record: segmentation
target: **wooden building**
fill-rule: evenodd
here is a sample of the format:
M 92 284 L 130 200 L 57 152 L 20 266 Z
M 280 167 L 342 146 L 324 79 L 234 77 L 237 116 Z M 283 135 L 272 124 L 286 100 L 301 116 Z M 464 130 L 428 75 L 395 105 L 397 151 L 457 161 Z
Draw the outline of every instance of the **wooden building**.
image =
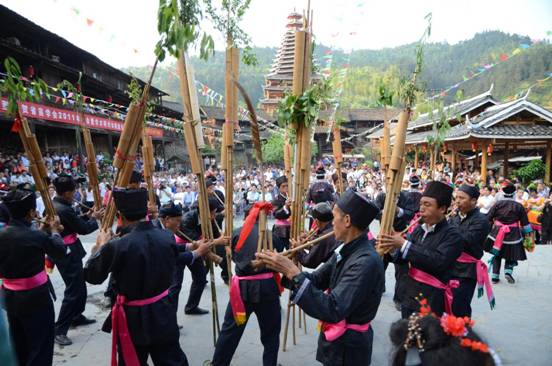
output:
M 75 84 L 82 72 L 82 93 L 88 97 L 85 109 L 85 123 L 89 126 L 97 151 L 111 156 L 120 136 L 125 110 L 117 109 L 116 105 L 128 106 L 130 99 L 125 92 L 133 77 L 102 61 L 94 55 L 78 47 L 59 36 L 39 26 L 4 6 L 0 5 L 0 61 L 11 56 L 18 62 L 24 75 L 29 78 L 38 77 L 44 80 L 50 87 L 54 87 L 64 79 Z M 81 137 L 79 124 L 70 102 L 62 103 L 62 99 L 66 97 L 62 92 L 50 89 L 53 98 L 36 103 L 27 103 L 22 106 L 22 110 L 29 120 L 31 129 L 36 133 L 38 141 L 44 152 L 78 151 Z M 7 102 L 4 97 L 0 104 L 0 143 L 4 149 L 23 150 L 18 139 L 14 138 L 10 130 L 12 122 L 4 113 Z M 156 153 L 162 155 L 165 143 L 172 143 L 179 137 L 158 127 L 148 129 L 153 138 Z M 150 97 L 156 103 L 154 113 L 175 119 L 180 114 L 161 105 L 161 97 L 167 94 L 153 86 Z M 5 78 L 5 70 L 2 62 L 0 78 Z M 109 101 L 113 106 L 98 102 L 92 103 L 93 100 Z M 138 80 L 141 85 L 145 85 L 144 81 Z
M 545 161 L 547 169 L 545 178 L 546 182 L 550 182 L 550 170 L 552 162 L 552 112 L 532 102 L 527 99 L 528 94 L 521 98 L 507 103 L 500 103 L 493 99 L 491 94 L 492 88 L 488 92 L 457 104 L 446 107 L 458 109 L 458 114 L 463 118 L 450 117 L 449 122 L 451 126 L 444 137 L 444 143 L 439 152 L 439 158 L 450 163 L 453 172 L 469 166 L 480 171 L 482 181 L 486 180 L 490 166 L 502 176 L 508 177 L 511 172 L 510 166 L 513 160 L 524 161 L 539 157 Z M 414 164 L 418 165 L 418 156 L 423 153 L 426 157 L 434 152 L 428 143 L 428 138 L 436 133 L 432 130 L 433 122 L 423 115 L 409 125 L 406 143 L 414 153 Z

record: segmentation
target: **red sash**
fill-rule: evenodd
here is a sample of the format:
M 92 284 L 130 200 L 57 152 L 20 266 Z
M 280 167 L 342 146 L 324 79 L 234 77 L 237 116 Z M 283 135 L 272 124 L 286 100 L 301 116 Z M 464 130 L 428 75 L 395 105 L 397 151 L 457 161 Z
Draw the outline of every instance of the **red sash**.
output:
M 464 263 L 472 263 L 476 264 L 477 281 L 478 293 L 478 297 L 481 297 L 483 294 L 484 289 L 485 289 L 491 309 L 493 309 L 495 305 L 495 300 L 490 280 L 489 279 L 487 265 L 483 261 L 479 260 L 468 254 L 463 252 L 457 260 L 457 262 Z
M 15 279 L 3 279 L 3 283 L 2 286 L 7 289 L 13 291 L 21 291 L 30 290 L 34 288 L 38 287 L 42 285 L 48 281 L 48 277 L 45 271 L 42 271 L 31 277 Z
M 452 305 L 453 297 L 452 288 L 456 288 L 459 287 L 459 281 L 455 280 L 452 280 L 446 285 L 439 280 L 433 276 L 425 272 L 415 268 L 411 267 L 408 273 L 410 277 L 418 282 L 426 284 L 435 288 L 444 290 L 444 300 L 445 312 L 452 315 Z
M 137 356 L 128 328 L 124 305 L 129 306 L 143 306 L 155 303 L 169 294 L 168 289 L 158 295 L 147 299 L 127 301 L 124 295 L 117 295 L 116 302 L 112 309 L 112 355 L 111 366 L 117 366 L 117 342 L 119 341 L 124 361 L 126 366 L 141 366 Z

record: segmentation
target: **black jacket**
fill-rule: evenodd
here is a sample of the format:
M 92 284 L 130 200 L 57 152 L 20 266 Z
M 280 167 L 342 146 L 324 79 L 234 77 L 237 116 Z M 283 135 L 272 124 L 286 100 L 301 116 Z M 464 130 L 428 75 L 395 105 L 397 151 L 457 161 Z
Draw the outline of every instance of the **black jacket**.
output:
M 374 242 L 367 239 L 366 233 L 362 233 L 358 238 L 343 246 L 339 255 L 335 254 L 320 268 L 312 273 L 302 272 L 297 279 L 297 284 L 293 284 L 289 281 L 283 281 L 284 285 L 293 289 L 292 298 L 309 315 L 324 322 L 336 323 L 344 319 L 350 324 L 362 324 L 370 322 L 375 318 L 384 288 L 384 270 L 381 258 L 374 249 Z M 370 364 L 372 350 L 373 332 L 371 328 L 366 332 L 359 332 L 347 330 L 344 335 L 332 342 L 328 342 L 322 332 L 319 337 L 316 359 L 325 365 L 341 365 L 354 366 Z M 307 280 L 311 282 L 304 289 L 302 296 L 296 299 L 299 290 Z
M 288 219 L 291 215 L 291 211 L 286 208 L 285 205 L 287 199 L 282 194 L 278 194 L 274 200 L 273 199 L 272 204 L 274 208 L 273 214 L 276 220 L 277 219 L 284 220 Z
M 477 259 L 481 259 L 483 255 L 483 249 L 486 238 L 490 231 L 491 227 L 489 222 L 486 216 L 480 212 L 478 208 L 475 208 L 467 214 L 463 220 L 458 213 L 449 220 L 450 224 L 458 229 L 458 231 L 464 240 L 464 247 L 462 251 Z M 477 279 L 476 264 L 456 262 L 453 271 L 453 277 Z
M 410 265 L 435 277 L 446 285 L 452 276 L 452 271 L 455 266 L 456 260 L 460 255 L 465 245 L 464 240 L 456 228 L 455 228 L 444 219 L 436 225 L 433 232 L 429 232 L 424 239 L 425 232 L 422 225 L 418 226 L 409 236 L 408 239 L 411 243 L 404 259 L 401 250 L 397 250 L 393 256 L 394 263 L 410 263 Z M 418 311 L 420 306 L 418 300 L 420 296 L 427 299 L 432 309 L 436 314 L 441 315 L 444 310 L 444 303 L 443 290 L 421 283 L 408 276 L 406 279 L 405 292 L 403 299 L 402 305 L 413 311 Z
M 398 198 L 397 207 L 403 211 L 401 216 L 399 218 L 397 210 L 393 223 L 393 229 L 398 232 L 402 231 L 406 228 L 419 210 L 419 197 L 414 192 L 400 191 Z M 381 192 L 377 195 L 374 203 L 380 208 L 380 212 L 376 218 L 381 221 L 381 216 L 383 211 L 386 195 L 384 192 Z
M 317 268 L 321 264 L 329 260 L 332 255 L 334 251 L 340 243 L 336 241 L 335 236 L 332 235 L 313 246 L 308 252 L 304 250 L 297 252 L 297 258 L 300 263 L 304 266 L 308 268 Z M 322 230 L 318 230 L 313 239 L 320 237 L 333 230 L 332 224 L 331 223 Z
M 180 226 L 180 230 L 192 240 L 199 240 L 203 235 L 199 213 L 199 209 L 196 207 L 184 214 Z M 218 238 L 221 235 L 215 223 L 212 221 L 212 227 L 214 238 Z
M 114 281 L 115 292 L 124 296 L 129 300 L 147 299 L 160 294 L 171 286 L 178 254 L 178 250 L 173 234 L 169 231 L 156 228 L 149 222 L 143 221 L 135 225 L 130 233 L 110 241 L 88 259 L 84 271 L 86 281 L 92 284 L 101 284 L 111 272 Z M 154 303 L 144 306 L 125 306 L 128 327 L 134 344 L 145 345 L 178 340 L 179 335 L 174 308 L 169 301 L 168 296 Z M 111 313 L 104 324 L 103 331 L 111 332 Z
M 0 230 L 0 278 L 14 279 L 31 277 L 44 270 L 45 253 L 54 259 L 59 259 L 65 256 L 67 249 L 59 235 L 50 236 L 42 231 L 32 229 L 30 223 L 25 221 L 12 219 L 7 228 Z M 51 300 L 49 282 L 33 289 L 24 291 L 14 291 L 3 289 L 5 295 L 7 311 L 13 314 L 30 315 L 42 307 L 47 306 Z
M 487 215 L 492 224 L 496 220 L 497 220 L 504 224 L 520 223 L 521 228 L 511 228 L 509 232 L 505 234 L 503 243 L 508 245 L 511 244 L 515 244 L 522 245 L 524 236 L 522 228 L 529 225 L 527 214 L 525 208 L 519 203 L 510 198 L 506 198 L 497 202 L 492 206 Z M 494 242 L 499 230 L 498 225 L 493 225 L 490 233 L 488 237 L 491 242 Z
M 96 220 L 85 215 L 81 216 L 77 215 L 77 214 L 69 202 L 63 200 L 56 196 L 53 199 L 53 204 L 60 221 L 64 228 L 62 232 L 60 233 L 62 237 L 72 234 L 86 235 L 91 233 L 98 229 L 98 224 Z M 75 243 L 69 246 L 70 247 L 71 255 L 76 255 L 82 258 L 87 254 L 79 238 Z

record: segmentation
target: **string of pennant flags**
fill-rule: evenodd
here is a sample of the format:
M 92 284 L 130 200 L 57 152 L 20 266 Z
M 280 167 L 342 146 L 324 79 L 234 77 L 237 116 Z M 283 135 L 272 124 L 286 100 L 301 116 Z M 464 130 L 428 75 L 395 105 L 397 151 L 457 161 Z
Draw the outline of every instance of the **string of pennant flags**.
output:
M 472 65 L 471 70 L 464 75 L 461 80 L 443 89 L 434 91 L 425 99 L 429 101 L 443 97 L 456 90 L 462 85 L 492 70 L 497 66 L 521 54 L 542 40 L 535 39 L 527 43 L 523 43 L 510 52 L 497 55 L 490 54 L 491 62 Z M 348 49 L 343 52 L 347 56 L 346 62 L 334 69 L 334 50 L 331 48 L 326 50 L 322 58 L 324 66 L 321 70 L 321 74 L 326 77 L 330 76 L 333 69 L 336 75 L 335 89 L 335 98 L 331 105 L 330 120 L 333 126 L 336 113 L 340 106 L 340 101 L 345 81 L 348 74 L 349 66 L 353 49 Z M 90 29 L 102 34 L 108 41 L 130 51 L 134 54 L 142 53 L 140 47 L 129 44 L 128 40 L 110 31 L 99 21 L 72 4 L 66 2 L 64 5 L 68 7 L 72 13 Z M 115 118 L 125 119 L 127 107 L 115 104 L 110 101 L 84 96 L 84 103 L 89 108 L 96 109 L 100 105 L 111 112 Z M 182 121 L 169 117 L 151 114 L 155 121 L 147 121 L 148 126 L 162 128 L 177 133 L 182 133 Z M 201 96 L 205 97 L 205 102 L 213 106 L 224 107 L 224 96 L 196 79 L 197 89 Z M 55 102 L 65 104 L 74 103 L 72 93 L 52 88 L 62 94 L 53 97 Z M 275 133 L 284 133 L 284 129 L 259 117 L 261 123 L 261 129 L 268 129 Z M 356 35 L 357 23 L 351 30 L 330 34 L 333 40 L 341 36 L 351 37 Z M 241 118 L 246 120 L 250 117 L 247 109 L 240 105 L 239 114 Z M 360 1 L 354 5 L 356 13 L 364 13 L 364 2 Z M 552 73 L 548 73 L 546 79 L 538 80 L 530 88 L 545 82 L 552 77 Z M 367 131 L 342 139 L 345 141 L 366 135 Z M 521 91 L 505 100 L 512 100 L 518 98 L 525 92 Z M 344 22 L 343 13 L 336 17 L 337 21 Z M 546 32 L 546 36 L 552 36 L 552 30 Z M 64 0 L 50 0 L 56 3 L 60 3 Z M 221 131 L 215 130 L 215 135 Z M 174 70 L 167 69 L 175 74 Z M 344 12 L 343 7 L 339 8 Z

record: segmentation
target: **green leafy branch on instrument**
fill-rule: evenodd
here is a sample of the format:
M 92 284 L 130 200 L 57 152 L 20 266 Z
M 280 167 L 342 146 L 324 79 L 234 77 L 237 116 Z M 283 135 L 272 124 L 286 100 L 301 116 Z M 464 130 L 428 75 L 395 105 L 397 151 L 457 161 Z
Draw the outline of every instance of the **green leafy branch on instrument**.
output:
M 136 78 L 133 76 L 124 93 L 128 95 L 132 102 L 137 104 L 141 102 L 142 98 L 143 89 L 140 85 Z M 146 104 L 146 111 L 144 119 L 144 124 L 147 119 L 153 112 L 154 105 L 152 101 L 148 100 Z
M 378 97 L 377 102 L 378 106 L 386 107 L 389 106 L 393 106 L 393 98 L 395 93 L 390 89 L 388 84 L 386 84 L 382 77 L 379 81 L 378 86 Z
M 25 85 L 20 66 L 15 59 L 11 57 L 7 57 L 4 61 L 4 67 L 6 71 L 6 78 L 0 86 L 0 96 L 7 96 L 8 101 L 7 114 L 12 117 L 16 116 L 18 112 L 18 103 L 29 101 L 40 102 L 45 95 L 49 99 L 49 92 L 47 84 L 42 79 L 38 78 L 30 81 L 29 86 Z
M 242 62 L 247 65 L 254 66 L 258 64 L 258 60 L 251 47 L 251 38 L 239 25 L 252 0 L 222 0 L 221 10 L 214 6 L 210 0 L 204 0 L 206 11 L 213 23 L 216 29 L 226 36 L 229 45 L 242 49 Z
M 201 7 L 200 0 L 160 0 L 158 14 L 158 31 L 161 37 L 155 48 L 155 53 L 159 61 L 164 61 L 167 52 L 171 55 L 178 58 L 181 51 L 187 51 L 190 46 L 196 46 L 199 40 L 200 58 L 207 60 L 209 55 L 214 54 L 214 41 L 212 37 L 204 31 L 200 30 L 200 23 L 203 19 L 203 11 Z
M 424 18 L 427 22 L 427 26 L 416 47 L 416 62 L 414 70 L 410 79 L 406 80 L 406 79 L 401 80 L 399 91 L 399 95 L 405 106 L 405 108 L 410 110 L 415 105 L 417 98 L 417 94 L 422 91 L 422 88 L 417 85 L 417 79 L 422 70 L 423 62 L 423 49 L 424 45 L 431 34 L 431 29 L 432 13 L 428 13 Z
M 278 109 L 278 121 L 281 126 L 285 126 L 295 124 L 304 124 L 307 128 L 317 121 L 321 110 L 323 110 L 328 107 L 334 96 L 332 85 L 332 79 L 328 78 L 316 83 L 302 93 L 304 94 L 298 96 L 294 95 L 290 92 L 286 92 L 283 99 L 279 102 Z

